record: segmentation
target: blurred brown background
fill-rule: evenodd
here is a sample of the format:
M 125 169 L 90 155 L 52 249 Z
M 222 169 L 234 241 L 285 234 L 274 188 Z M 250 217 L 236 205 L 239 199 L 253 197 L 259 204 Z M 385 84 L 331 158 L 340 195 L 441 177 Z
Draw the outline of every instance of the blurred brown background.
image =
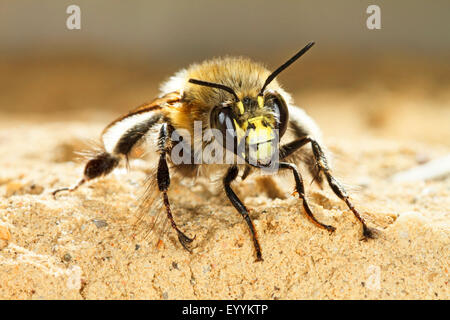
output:
M 448 124 L 450 117 L 450 43 L 449 31 L 450 1 L 204 1 L 29 1 L 0 1 L 0 120 L 15 119 L 27 121 L 93 120 L 107 123 L 117 115 L 153 98 L 158 92 L 159 83 L 179 69 L 197 61 L 221 55 L 246 55 L 263 62 L 273 69 L 312 39 L 317 45 L 297 63 L 278 78 L 294 96 L 296 102 L 314 116 L 327 133 L 351 134 L 366 132 L 366 128 L 375 135 L 403 137 L 445 144 L 450 138 Z M 81 30 L 67 30 L 66 25 L 66 9 L 71 3 L 81 7 Z M 366 26 L 366 9 L 372 3 L 381 7 L 381 30 L 369 30 Z

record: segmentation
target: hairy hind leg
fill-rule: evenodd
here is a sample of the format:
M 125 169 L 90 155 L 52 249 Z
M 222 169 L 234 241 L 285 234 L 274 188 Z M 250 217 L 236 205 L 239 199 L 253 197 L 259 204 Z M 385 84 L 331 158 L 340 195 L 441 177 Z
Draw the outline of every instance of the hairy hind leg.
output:
M 145 136 L 149 130 L 157 124 L 161 118 L 161 114 L 153 109 L 149 109 L 148 111 L 140 113 L 137 117 L 136 113 L 131 113 L 125 117 L 122 117 L 107 126 L 102 135 L 104 147 L 106 151 L 101 153 L 89 160 L 85 166 L 83 177 L 75 186 L 62 188 L 53 191 L 53 196 L 62 191 L 67 191 L 72 192 L 88 181 L 108 174 L 116 168 L 122 158 L 128 159 L 128 156 L 131 151 Z
M 71 192 L 76 190 L 80 186 L 86 182 L 95 178 L 109 174 L 119 163 L 120 159 L 113 155 L 105 152 L 98 155 L 92 159 L 88 161 L 85 167 L 84 172 L 83 178 L 73 187 L 67 187 L 58 189 L 52 192 L 52 195 L 55 197 L 57 193 L 63 191 L 67 191 Z

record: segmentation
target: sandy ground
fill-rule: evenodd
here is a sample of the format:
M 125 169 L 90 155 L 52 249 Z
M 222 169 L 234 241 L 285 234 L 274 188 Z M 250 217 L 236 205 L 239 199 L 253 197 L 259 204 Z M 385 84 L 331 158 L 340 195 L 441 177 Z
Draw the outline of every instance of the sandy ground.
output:
M 196 235 L 194 254 L 190 254 L 182 249 L 171 231 L 164 234 L 159 243 L 138 237 L 130 226 L 135 220 L 135 213 L 147 169 L 143 161 L 131 161 L 131 170 L 119 169 L 106 178 L 94 182 L 71 194 L 62 194 L 56 201 L 50 194 L 54 188 L 74 184 L 82 170 L 82 163 L 75 161 L 74 151 L 86 148 L 84 141 L 98 136 L 104 122 L 56 121 L 44 123 L 14 119 L 8 121 L 3 117 L 0 133 L 1 166 L 0 181 L 0 299 L 99 299 L 142 299 L 201 299 L 220 298 L 243 299 L 318 299 L 380 298 L 395 299 L 416 298 L 449 299 L 449 266 L 450 178 L 408 183 L 393 183 L 389 178 L 395 173 L 446 154 L 450 148 L 444 144 L 379 138 L 366 134 L 356 135 L 342 131 L 340 137 L 335 136 L 325 139 L 335 157 L 336 174 L 350 186 L 354 201 L 371 225 L 381 230 L 380 238 L 366 242 L 359 241 L 361 231 L 353 216 L 328 188 L 321 190 L 315 186 L 308 187 L 311 206 L 321 220 L 334 225 L 338 230 L 332 235 L 315 227 L 305 217 L 299 200 L 289 195 L 294 186 L 288 176 L 276 181 L 278 190 L 266 190 L 267 179 L 256 176 L 236 186 L 250 208 L 262 246 L 264 262 L 256 263 L 247 227 L 219 190 L 201 180 L 193 186 L 181 181 L 175 181 L 170 194 L 178 224 L 189 235 Z
M 0 298 L 13 299 L 302 299 L 449 299 L 450 205 L 450 177 L 401 183 L 393 180 L 393 175 L 449 154 L 450 87 L 446 71 L 433 80 L 438 71 L 404 73 L 408 83 L 400 85 L 392 76 L 403 76 L 386 63 L 380 68 L 385 87 L 370 83 L 364 88 L 354 88 L 347 84 L 345 93 L 341 88 L 300 92 L 294 96 L 317 121 L 324 131 L 325 142 L 334 155 L 334 172 L 347 186 L 354 202 L 371 226 L 380 230 L 380 238 L 366 242 L 359 241 L 361 233 L 360 226 L 344 204 L 326 187 L 322 190 L 313 184 L 306 187 L 311 206 L 319 219 L 338 228 L 332 236 L 314 226 L 305 216 L 300 201 L 292 196 L 293 182 L 290 176 L 272 179 L 252 176 L 244 182 L 237 181 L 235 188 L 250 209 L 261 243 L 264 261 L 257 264 L 247 226 L 216 185 L 199 179 L 195 184 L 174 179 L 169 194 L 178 226 L 190 236 L 196 235 L 192 255 L 183 250 L 171 231 L 161 235 L 156 233 L 146 237 L 147 225 L 141 222 L 134 228 L 135 214 L 148 170 L 147 161 L 132 159 L 130 170 L 120 168 L 106 178 L 95 181 L 70 194 L 62 194 L 55 200 L 50 193 L 56 188 L 73 185 L 80 177 L 83 166 L 74 152 L 85 150 L 89 145 L 86 141 L 97 138 L 105 125 L 133 105 L 152 96 L 155 85 L 144 81 L 149 75 L 118 71 L 102 64 L 74 65 L 71 70 L 76 75 L 64 81 L 69 64 L 41 61 L 35 64 L 0 65 L 3 71 L 12 71 L 7 81 L 3 78 L 0 108 Z M 100 105 L 110 106 L 110 110 L 98 109 Z

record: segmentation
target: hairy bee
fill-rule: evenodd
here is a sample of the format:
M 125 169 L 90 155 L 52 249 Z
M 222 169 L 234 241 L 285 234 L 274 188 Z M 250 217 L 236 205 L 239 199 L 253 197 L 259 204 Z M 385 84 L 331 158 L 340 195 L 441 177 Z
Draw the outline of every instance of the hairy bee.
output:
M 150 132 L 157 132 L 157 138 L 152 141 L 159 159 L 155 171 L 155 179 L 165 207 L 168 218 L 182 246 L 189 251 L 193 238 L 188 237 L 178 228 L 171 211 L 168 195 L 171 173 L 176 172 L 185 177 L 194 177 L 200 174 L 208 175 L 218 172 L 222 174 L 224 190 L 230 201 L 247 223 L 253 240 L 257 260 L 262 260 L 261 250 L 255 229 L 245 206 L 232 189 L 231 184 L 241 172 L 244 180 L 253 170 L 272 168 L 291 171 L 295 180 L 295 192 L 302 200 L 304 210 L 314 224 L 331 232 L 336 229 L 332 226 L 321 223 L 314 216 L 307 201 L 302 177 L 295 164 L 305 162 L 317 182 L 321 184 L 324 177 L 335 194 L 344 201 L 363 226 L 363 239 L 374 237 L 374 230 L 370 229 L 350 201 L 344 189 L 331 174 L 327 159 L 320 143 L 320 131 L 312 119 L 301 109 L 293 105 L 290 95 L 279 86 L 275 77 L 294 62 L 313 46 L 311 42 L 272 73 L 261 65 L 244 58 L 229 58 L 215 59 L 196 64 L 177 73 L 161 87 L 161 95 L 149 104 L 142 105 L 109 124 L 102 133 L 103 151 L 88 161 L 84 170 L 84 176 L 75 187 L 58 189 L 53 194 L 64 190 L 73 191 L 85 182 L 109 174 L 123 159 L 127 160 L 132 149 L 144 139 L 149 139 Z M 217 152 L 224 151 L 228 156 L 227 161 L 223 161 L 223 157 L 218 158 L 211 152 L 204 154 L 208 148 Z M 292 141 L 286 142 L 286 133 L 289 128 Z M 213 130 L 213 134 L 203 135 L 207 130 Z M 308 144 L 312 148 L 301 148 Z

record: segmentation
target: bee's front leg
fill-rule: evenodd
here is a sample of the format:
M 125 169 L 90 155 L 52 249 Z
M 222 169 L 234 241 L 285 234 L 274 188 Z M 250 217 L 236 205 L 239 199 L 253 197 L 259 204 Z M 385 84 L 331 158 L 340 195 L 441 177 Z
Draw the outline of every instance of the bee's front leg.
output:
M 361 223 L 363 230 L 363 236 L 362 241 L 371 238 L 375 238 L 378 230 L 368 227 L 363 217 L 359 213 L 350 201 L 349 197 L 345 190 L 337 180 L 331 175 L 331 171 L 328 165 L 328 162 L 322 149 L 316 140 L 310 137 L 304 137 L 287 144 L 280 148 L 280 153 L 283 159 L 284 158 L 291 154 L 306 144 L 310 142 L 316 163 L 316 165 L 325 176 L 330 187 L 337 196 L 346 203 L 347 207 L 351 210 L 354 215 Z
M 316 219 L 311 210 L 307 201 L 305 193 L 303 181 L 302 177 L 300 173 L 295 165 L 290 163 L 280 162 L 278 167 L 281 169 L 288 169 L 292 170 L 294 177 L 296 185 L 296 191 L 302 200 L 304 209 L 307 215 L 315 225 L 319 227 L 327 230 L 331 232 L 335 232 L 335 227 L 328 225 L 322 223 Z
M 233 205 L 236 209 L 242 216 L 247 223 L 250 230 L 252 236 L 257 258 L 257 261 L 263 261 L 260 247 L 255 229 L 250 217 L 247 209 L 231 188 L 231 182 L 238 176 L 239 170 L 236 166 L 232 166 L 228 171 L 223 180 L 225 191 L 228 197 Z
M 163 193 L 163 200 L 167 215 L 172 227 L 177 232 L 178 238 L 181 244 L 187 251 L 192 252 L 190 245 L 196 237 L 190 238 L 183 233 L 177 226 L 174 220 L 171 209 L 167 193 L 168 189 L 170 185 L 170 175 L 168 166 L 166 158 L 166 153 L 169 151 L 166 146 L 169 135 L 168 126 L 165 122 L 161 127 L 160 131 L 158 148 L 160 153 L 160 155 L 157 172 L 157 181 L 159 190 Z

